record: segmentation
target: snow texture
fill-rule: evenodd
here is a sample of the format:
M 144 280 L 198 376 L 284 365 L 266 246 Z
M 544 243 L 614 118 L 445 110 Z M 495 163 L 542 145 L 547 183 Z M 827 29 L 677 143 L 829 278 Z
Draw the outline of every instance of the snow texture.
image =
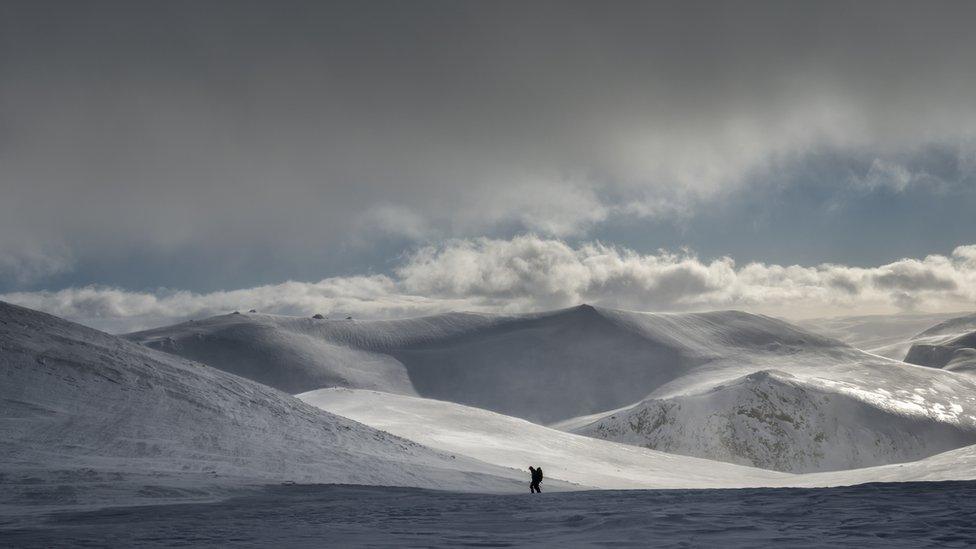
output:
M 976 535 L 972 517 L 976 511 L 975 482 L 876 484 L 826 489 L 673 490 L 599 491 L 513 495 L 454 493 L 408 488 L 320 485 L 268 486 L 225 501 L 98 510 L 77 510 L 5 524 L 0 521 L 0 545 L 25 549 L 76 546 L 159 547 L 187 546 L 226 547 L 509 547 L 513 546 L 584 547 L 857 547 L 898 548 L 970 546 Z

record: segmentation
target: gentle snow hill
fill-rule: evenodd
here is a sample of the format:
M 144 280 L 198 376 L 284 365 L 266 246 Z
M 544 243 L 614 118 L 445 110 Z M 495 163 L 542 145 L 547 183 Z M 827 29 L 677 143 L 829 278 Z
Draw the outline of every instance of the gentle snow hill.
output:
M 900 413 L 838 391 L 836 387 L 813 380 L 801 380 L 787 373 L 769 370 L 754 373 L 699 394 L 647 400 L 594 421 L 578 421 L 568 429 L 574 433 L 635 445 L 671 453 L 689 455 L 775 470 L 798 473 L 850 469 L 916 460 L 949 450 L 976 443 L 976 431 L 923 415 Z
M 39 312 L 0 302 L 0 462 L 3 482 L 14 482 L 16 471 L 46 470 L 70 472 L 84 470 L 139 474 L 202 473 L 253 480 L 394 485 L 484 491 L 522 490 L 523 473 L 440 452 L 317 409 L 275 389 L 190 361 L 148 349 L 125 340 Z
M 443 401 L 363 390 L 325 389 L 299 395 L 303 400 L 327 410 L 432 447 L 503 466 L 524 467 L 530 464 L 543 466 L 547 479 L 542 486 L 556 478 L 602 487 L 636 488 L 657 487 L 683 488 L 769 486 L 822 487 L 875 482 L 963 480 L 976 478 L 976 444 L 912 462 L 857 469 L 804 474 L 790 474 L 686 457 L 564 433 L 515 418 Z
M 542 486 L 555 479 L 588 486 L 613 489 L 652 488 L 738 487 L 764 485 L 789 476 L 780 473 L 669 454 L 567 433 L 501 414 L 443 401 L 364 390 L 335 388 L 318 390 L 298 395 L 303 401 L 322 409 L 446 452 L 470 457 L 500 466 L 526 469 L 530 465 L 542 467 L 546 478 Z
M 448 400 L 537 421 L 546 422 L 628 406 L 705 363 L 733 357 L 739 364 L 748 364 L 754 355 L 795 361 L 797 355 L 821 355 L 852 350 L 836 340 L 821 337 L 772 318 L 733 311 L 685 314 L 657 314 L 629 312 L 583 306 L 553 312 L 511 316 L 453 313 L 413 319 L 382 321 L 322 320 L 259 314 L 231 314 L 128 335 L 132 341 L 195 360 L 294 393 L 332 386 L 369 389 Z

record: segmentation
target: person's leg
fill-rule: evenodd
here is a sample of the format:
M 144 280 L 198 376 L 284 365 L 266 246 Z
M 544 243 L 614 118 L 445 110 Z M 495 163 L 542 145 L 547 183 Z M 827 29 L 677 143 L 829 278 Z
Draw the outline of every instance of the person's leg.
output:
M 530 493 L 535 493 L 535 484 L 530 482 Z

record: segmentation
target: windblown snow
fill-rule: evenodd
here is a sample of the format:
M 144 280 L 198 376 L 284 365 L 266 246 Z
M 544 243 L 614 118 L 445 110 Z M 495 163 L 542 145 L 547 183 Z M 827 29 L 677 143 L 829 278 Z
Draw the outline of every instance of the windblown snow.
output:
M 900 313 L 812 319 L 800 321 L 799 325 L 809 330 L 836 338 L 854 347 L 868 352 L 897 360 L 903 360 L 912 344 L 912 339 L 918 337 L 920 333 L 957 317 L 959 313 Z

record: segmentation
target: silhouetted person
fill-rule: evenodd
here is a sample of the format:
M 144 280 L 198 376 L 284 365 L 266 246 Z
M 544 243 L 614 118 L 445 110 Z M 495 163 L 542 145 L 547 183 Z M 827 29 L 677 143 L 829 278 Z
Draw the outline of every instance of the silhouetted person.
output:
M 541 467 L 537 468 L 530 466 L 529 469 L 531 473 L 531 477 L 530 490 L 531 493 L 541 493 L 541 489 L 540 484 L 543 479 L 543 472 Z

